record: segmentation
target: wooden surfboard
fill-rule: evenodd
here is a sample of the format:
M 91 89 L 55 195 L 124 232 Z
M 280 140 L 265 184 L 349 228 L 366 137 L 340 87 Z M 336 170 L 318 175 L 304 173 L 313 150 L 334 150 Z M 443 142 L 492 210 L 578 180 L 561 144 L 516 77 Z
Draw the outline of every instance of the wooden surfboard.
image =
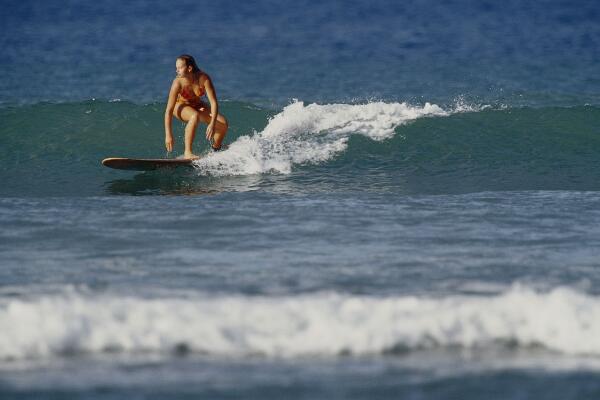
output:
M 193 168 L 193 160 L 187 159 L 144 159 L 122 158 L 107 158 L 101 161 L 103 165 L 110 168 L 125 170 L 148 171 L 164 168 L 169 168 L 182 167 Z

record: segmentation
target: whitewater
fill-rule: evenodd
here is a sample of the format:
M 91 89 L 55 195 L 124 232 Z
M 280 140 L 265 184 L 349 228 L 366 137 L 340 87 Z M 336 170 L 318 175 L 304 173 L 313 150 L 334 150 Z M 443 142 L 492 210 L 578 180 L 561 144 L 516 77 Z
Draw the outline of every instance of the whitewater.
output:
M 261 131 L 249 136 L 244 135 L 229 145 L 228 152 L 207 155 L 194 163 L 200 173 L 219 176 L 228 175 L 244 175 L 264 173 L 291 173 L 294 165 L 323 163 L 346 150 L 350 135 L 362 135 L 376 141 L 381 141 L 393 137 L 397 127 L 422 117 L 447 116 L 450 112 L 445 111 L 438 106 L 427 103 L 421 107 L 409 105 L 405 103 L 391 103 L 375 102 L 361 105 L 339 104 L 326 105 L 312 104 L 305 105 L 302 101 L 295 101 L 269 120 L 267 126 Z
M 124 296 L 82 294 L 71 288 L 61 295 L 43 296 L 20 300 L 3 298 L 0 307 L 0 325 L 4 327 L 0 342 L 0 358 L 4 363 L 19 360 L 31 360 L 80 354 L 124 353 L 139 354 L 148 353 L 177 354 L 182 352 L 225 357 L 292 357 L 384 354 L 445 347 L 480 348 L 502 346 L 529 348 L 542 347 L 550 351 L 570 355 L 600 356 L 600 298 L 568 288 L 556 288 L 549 291 L 541 291 L 518 285 L 496 295 L 430 297 L 416 296 L 394 296 L 390 297 L 354 296 L 335 293 L 314 293 L 309 295 L 286 297 L 205 296 L 197 294 L 183 298 L 143 298 Z

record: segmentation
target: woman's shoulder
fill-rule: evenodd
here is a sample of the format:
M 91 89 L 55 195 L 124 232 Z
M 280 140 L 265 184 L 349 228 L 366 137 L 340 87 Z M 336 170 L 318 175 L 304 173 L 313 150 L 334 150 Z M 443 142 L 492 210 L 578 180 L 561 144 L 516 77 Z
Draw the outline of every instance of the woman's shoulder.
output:
M 200 71 L 199 74 L 200 74 L 198 80 L 201 85 L 205 85 L 204 84 L 207 80 L 210 81 L 210 76 L 205 72 L 204 71 Z
M 173 79 L 172 84 L 172 86 L 180 87 L 184 86 L 183 78 L 177 76 Z

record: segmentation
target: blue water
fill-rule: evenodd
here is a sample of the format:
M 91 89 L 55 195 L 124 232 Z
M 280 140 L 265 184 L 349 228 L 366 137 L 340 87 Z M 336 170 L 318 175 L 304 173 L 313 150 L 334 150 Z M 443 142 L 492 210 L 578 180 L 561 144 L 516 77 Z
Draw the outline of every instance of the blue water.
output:
M 0 371 L 0 397 L 19 399 L 241 398 L 594 399 L 600 395 L 600 102 L 600 6 L 594 1 L 487 2 L 483 1 L 355 2 L 121 2 L 24 2 L 5 4 L 0 19 Z M 141 173 L 111 170 L 99 164 L 105 156 L 163 157 L 163 114 L 177 54 L 192 53 L 215 83 L 221 111 L 230 121 L 227 152 L 210 153 L 201 128 L 194 149 L 203 157 L 190 169 Z M 175 156 L 182 154 L 183 124 L 174 122 Z
M 459 96 L 513 105 L 598 103 L 599 13 L 596 1 L 543 1 L 528 5 L 516 0 L 499 3 L 485 1 L 417 2 L 406 4 L 389 1 L 359 2 L 320 2 L 307 0 L 288 3 L 260 1 L 256 3 L 182 1 L 175 3 L 153 1 L 135 2 L 78 2 L 53 3 L 27 1 L 11 4 L 1 18 L 3 27 L 1 63 L 4 77 L 0 85 L 0 98 L 5 102 L 67 101 L 116 98 L 144 103 L 164 100 L 174 71 L 174 57 L 183 52 L 192 53 L 216 82 L 218 93 L 225 98 L 281 106 L 293 98 L 314 102 L 344 102 L 373 99 L 448 102 Z

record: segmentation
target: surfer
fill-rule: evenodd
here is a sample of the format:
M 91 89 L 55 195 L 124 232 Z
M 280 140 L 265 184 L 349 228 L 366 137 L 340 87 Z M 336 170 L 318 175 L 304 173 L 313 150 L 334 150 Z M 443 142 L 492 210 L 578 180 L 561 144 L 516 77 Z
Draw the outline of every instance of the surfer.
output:
M 172 120 L 173 116 L 186 123 L 185 132 L 185 143 L 184 158 L 198 158 L 192 151 L 192 146 L 199 122 L 207 123 L 206 138 L 211 144 L 212 149 L 216 151 L 220 150 L 228 128 L 227 118 L 218 113 L 218 102 L 213 84 L 209 76 L 199 69 L 193 57 L 189 55 L 181 55 L 176 60 L 176 70 L 177 74 L 172 83 L 165 112 L 165 144 L 167 151 L 171 152 L 173 148 Z M 210 106 L 200 99 L 205 95 L 209 98 Z

